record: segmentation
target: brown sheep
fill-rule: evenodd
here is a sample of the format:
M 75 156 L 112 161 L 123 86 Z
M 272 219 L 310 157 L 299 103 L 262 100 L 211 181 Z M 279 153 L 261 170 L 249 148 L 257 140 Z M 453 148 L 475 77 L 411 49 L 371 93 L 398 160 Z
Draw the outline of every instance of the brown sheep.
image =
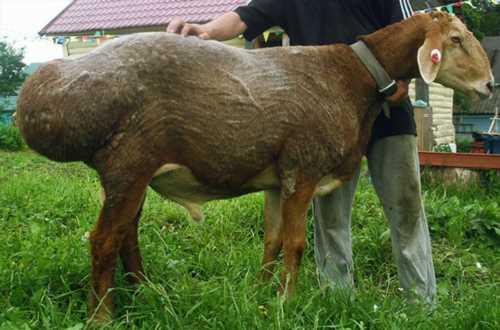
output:
M 348 45 L 278 48 L 250 51 L 229 47 L 219 43 L 165 33 L 145 33 L 119 38 L 78 59 L 53 61 L 41 66 L 25 83 L 18 101 L 18 122 L 25 140 L 35 150 L 55 161 L 83 161 L 99 173 L 105 197 L 96 227 L 90 237 L 92 260 L 92 291 L 89 304 L 90 312 L 99 322 L 109 318 L 112 308 L 112 297 L 106 293 L 112 287 L 118 254 L 122 259 L 126 271 L 136 275 L 132 280 L 140 280 L 143 273 L 137 237 L 139 214 L 145 191 L 149 184 L 165 196 L 184 205 L 195 218 L 201 218 L 199 205 L 208 200 L 231 197 L 262 190 L 280 190 L 282 200 L 266 206 L 266 212 L 281 212 L 280 223 L 266 221 L 263 265 L 269 271 L 280 249 L 284 248 L 284 268 L 281 287 L 293 291 L 305 241 L 305 214 L 315 191 L 328 192 L 339 182 L 349 179 L 359 164 L 367 146 L 374 120 L 380 111 L 382 100 L 370 75 Z M 457 18 L 443 14 L 427 14 L 415 16 L 362 38 L 393 79 L 410 79 L 421 75 L 427 81 L 436 81 L 475 96 L 491 94 L 492 76 L 488 60 L 479 43 Z

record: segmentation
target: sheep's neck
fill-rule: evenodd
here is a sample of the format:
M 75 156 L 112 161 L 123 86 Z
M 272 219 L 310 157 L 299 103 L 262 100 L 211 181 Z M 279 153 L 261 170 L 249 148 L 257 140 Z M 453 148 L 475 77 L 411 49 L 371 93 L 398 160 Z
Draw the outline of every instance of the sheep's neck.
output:
M 419 15 L 410 18 L 398 24 L 390 26 L 367 36 L 362 37 L 362 39 L 372 51 L 381 64 L 386 70 L 390 77 L 394 79 L 406 79 L 415 78 L 419 75 L 416 55 L 419 48 L 424 42 L 427 29 L 427 25 L 431 24 L 430 19 L 425 15 Z

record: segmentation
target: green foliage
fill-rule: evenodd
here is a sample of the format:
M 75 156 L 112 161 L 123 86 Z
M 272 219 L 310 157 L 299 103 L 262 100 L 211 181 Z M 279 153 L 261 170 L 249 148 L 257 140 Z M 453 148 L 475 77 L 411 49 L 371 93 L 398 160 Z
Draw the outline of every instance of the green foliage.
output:
M 454 96 L 454 104 L 455 110 L 456 112 L 465 113 L 470 113 L 472 109 L 472 103 L 471 98 L 460 91 L 456 90 L 455 89 Z
M 483 170 L 479 172 L 479 181 L 475 183 L 449 185 L 445 187 L 436 180 L 430 180 L 425 169 L 422 178 L 427 191 L 426 202 L 434 207 L 426 209 L 428 216 L 434 220 L 430 231 L 445 236 L 454 244 L 465 244 L 469 238 L 491 247 L 498 247 L 500 243 L 500 205 L 497 200 L 500 195 L 500 170 Z
M 467 245 L 470 238 L 493 248 L 500 244 L 500 206 L 497 201 L 486 198 L 487 202 L 474 200 L 478 193 L 485 195 L 486 191 L 476 187 L 459 187 L 443 189 L 439 187 L 436 187 L 426 195 L 427 202 L 431 203 L 435 206 L 427 210 L 428 216 L 433 220 L 430 230 L 437 235 L 442 235 L 448 239 L 448 241 L 455 245 Z
M 0 97 L 15 95 L 19 87 L 20 87 L 26 76 L 22 69 L 26 66 L 22 61 L 24 56 L 24 49 L 16 49 L 8 43 L 0 39 Z
M 441 145 L 434 146 L 433 149 L 434 152 L 440 152 L 447 153 L 452 152 L 451 148 L 449 144 L 439 144 Z
M 17 151 L 22 150 L 24 146 L 24 142 L 20 133 L 17 127 L 12 126 L 3 124 L 0 123 L 0 149 L 8 150 L 13 151 Z
M 481 174 L 481 185 L 487 189 L 488 193 L 495 195 L 500 196 L 500 171 L 494 170 L 491 170 L 487 171 L 482 171 Z
M 484 15 L 481 20 L 481 24 L 480 29 L 488 36 L 499 36 L 500 34 L 500 6 L 497 6 L 494 10 L 484 13 Z
M 462 153 L 470 153 L 471 151 L 471 141 L 469 140 L 465 140 L 465 139 L 463 140 L 457 140 L 456 142 L 457 148 L 457 152 Z
M 463 10 L 464 17 L 465 23 L 470 31 L 474 33 L 474 34 L 478 40 L 482 40 L 483 39 L 485 35 L 484 31 L 481 30 L 481 23 L 483 14 L 482 11 L 471 7 L 467 5 L 464 5 L 462 10 Z
M 150 190 L 148 194 L 140 228 L 140 243 L 144 258 L 147 280 L 136 288 L 125 284 L 122 270 L 117 271 L 117 285 L 113 292 L 117 308 L 114 322 L 105 328 L 114 329 L 434 329 L 499 329 L 500 291 L 500 256 L 492 238 L 500 218 L 498 195 L 476 187 L 469 192 L 446 190 L 442 187 L 425 187 L 425 202 L 433 243 L 434 262 L 438 279 L 438 302 L 433 311 L 420 304 L 407 305 L 401 294 L 391 253 L 390 237 L 381 206 L 367 177 L 363 175 L 357 191 L 353 215 L 353 240 L 356 286 L 355 295 L 318 289 L 313 254 L 312 220 L 308 224 L 308 241 L 296 296 L 286 303 L 275 294 L 278 275 L 269 285 L 258 285 L 257 277 L 263 245 L 262 228 L 262 194 L 254 194 L 236 199 L 209 203 L 205 208 L 207 220 L 200 224 L 191 224 L 185 212 L 178 206 L 162 199 Z M 64 164 L 51 162 L 30 152 L 0 152 L 0 319 L 0 329 L 86 329 L 86 303 L 90 268 L 88 235 L 99 213 L 99 183 L 95 173 L 79 163 Z
M 463 7 L 464 18 L 468 27 L 476 36 L 480 41 L 485 36 L 496 36 L 500 35 L 500 5 L 494 5 L 487 1 L 473 0 L 472 3 L 474 4 L 475 8 L 465 5 Z

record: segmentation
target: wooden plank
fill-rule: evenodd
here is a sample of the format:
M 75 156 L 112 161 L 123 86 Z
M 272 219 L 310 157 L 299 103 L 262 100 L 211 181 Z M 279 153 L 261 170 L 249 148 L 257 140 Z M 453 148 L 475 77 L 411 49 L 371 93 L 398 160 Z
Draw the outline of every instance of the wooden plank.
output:
M 421 167 L 422 166 L 453 167 L 458 168 L 483 169 L 500 169 L 500 155 L 484 154 L 458 153 L 449 153 L 427 152 L 419 152 L 419 159 Z
M 419 151 L 428 151 L 432 149 L 433 132 L 432 131 L 432 108 L 425 108 L 415 107 L 414 110 L 417 134 L 418 147 Z

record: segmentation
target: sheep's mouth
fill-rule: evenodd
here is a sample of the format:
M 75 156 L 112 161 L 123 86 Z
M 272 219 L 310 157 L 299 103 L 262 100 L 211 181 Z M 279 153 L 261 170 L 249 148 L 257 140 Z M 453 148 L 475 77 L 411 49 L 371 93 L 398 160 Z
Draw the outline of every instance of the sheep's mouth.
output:
M 487 90 L 471 89 L 467 94 L 475 101 L 480 101 L 485 100 L 491 98 L 493 94 L 491 91 Z
M 486 92 L 475 90 L 475 92 L 477 96 L 480 100 L 485 100 L 491 98 L 493 94 L 491 93 L 493 92 Z
M 496 88 L 500 87 L 500 84 L 495 84 L 494 80 L 492 80 L 475 87 L 473 90 L 473 93 L 476 94 L 477 98 L 484 100 L 492 97 L 494 92 Z

